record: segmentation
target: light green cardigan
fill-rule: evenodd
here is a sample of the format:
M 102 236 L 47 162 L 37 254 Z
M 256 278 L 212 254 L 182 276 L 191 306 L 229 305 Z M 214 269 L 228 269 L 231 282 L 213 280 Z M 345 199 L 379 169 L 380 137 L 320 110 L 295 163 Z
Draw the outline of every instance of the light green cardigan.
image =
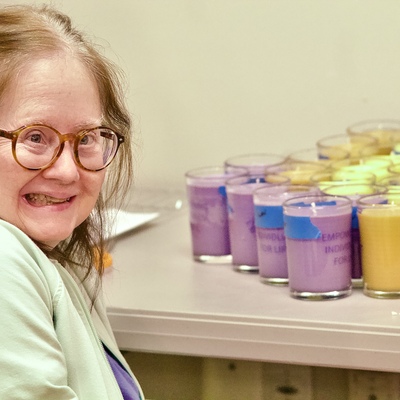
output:
M 106 357 L 101 342 L 102 340 L 131 374 L 129 367 L 119 351 L 107 318 L 103 302 L 98 298 L 90 314 L 88 303 L 88 295 L 91 285 L 90 279 L 80 286 L 78 276 L 63 268 L 59 263 L 50 261 L 42 251 L 20 230 L 6 222 L 0 220 L 0 311 L 1 315 L 0 330 L 0 399 L 37 400 L 122 400 L 122 396 Z

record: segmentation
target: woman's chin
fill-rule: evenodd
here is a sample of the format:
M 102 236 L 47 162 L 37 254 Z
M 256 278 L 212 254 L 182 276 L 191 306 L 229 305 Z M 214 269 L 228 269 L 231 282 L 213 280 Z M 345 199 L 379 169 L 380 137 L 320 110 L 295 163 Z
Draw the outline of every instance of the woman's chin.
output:
M 73 230 L 66 230 L 62 232 L 57 232 L 57 230 L 50 230 L 50 227 L 49 230 L 45 232 L 41 231 L 41 232 L 34 231 L 30 232 L 26 232 L 31 238 L 37 242 L 41 243 L 46 246 L 50 248 L 54 248 L 55 247 L 61 242 L 66 239 L 72 234 Z M 48 232 L 52 232 L 51 236 L 50 234 L 49 236 Z

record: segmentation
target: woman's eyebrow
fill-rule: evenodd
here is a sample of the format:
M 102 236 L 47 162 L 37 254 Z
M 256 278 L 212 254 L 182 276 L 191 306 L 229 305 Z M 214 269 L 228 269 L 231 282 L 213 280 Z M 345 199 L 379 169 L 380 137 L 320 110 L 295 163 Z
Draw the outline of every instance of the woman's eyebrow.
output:
M 86 122 L 81 124 L 75 125 L 73 130 L 74 132 L 77 131 L 85 130 L 85 129 L 97 127 L 102 125 L 103 120 L 101 119 L 99 120 L 94 120 L 90 122 Z
M 79 131 L 100 126 L 104 123 L 102 118 L 98 119 L 88 120 L 75 125 L 70 129 L 68 130 L 71 132 L 60 132 L 63 133 L 70 133 L 79 132 Z M 23 124 L 24 126 L 37 125 L 44 125 L 49 126 L 58 130 L 54 125 L 54 124 L 42 119 L 37 119 L 33 120 L 30 120 L 30 121 Z
M 100 126 L 104 124 L 104 117 L 102 114 L 99 118 L 95 118 L 86 120 L 84 122 L 74 125 L 74 130 L 78 131 L 90 128 L 92 128 Z

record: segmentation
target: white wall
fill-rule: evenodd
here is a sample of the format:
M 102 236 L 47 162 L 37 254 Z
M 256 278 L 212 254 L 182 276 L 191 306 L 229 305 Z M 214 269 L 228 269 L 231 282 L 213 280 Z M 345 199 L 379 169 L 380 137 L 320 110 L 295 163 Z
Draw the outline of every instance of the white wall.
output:
M 134 117 L 139 148 L 135 148 L 137 159 L 137 182 L 139 186 L 182 187 L 184 172 L 191 168 L 221 163 L 229 156 L 245 153 L 260 152 L 287 154 L 292 151 L 313 146 L 317 138 L 344 132 L 347 125 L 364 119 L 377 118 L 400 118 L 400 2 L 395 0 L 107 0 L 55 0 L 54 4 L 69 14 L 78 25 L 98 37 L 110 56 L 124 68 L 129 78 L 129 104 Z M 0 0 L 0 5 L 13 2 Z

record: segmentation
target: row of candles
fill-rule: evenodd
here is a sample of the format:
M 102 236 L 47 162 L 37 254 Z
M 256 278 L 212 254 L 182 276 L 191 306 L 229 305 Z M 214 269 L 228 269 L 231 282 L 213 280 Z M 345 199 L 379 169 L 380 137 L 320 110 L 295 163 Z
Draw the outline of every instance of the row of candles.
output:
M 310 300 L 333 299 L 349 296 L 354 287 L 362 287 L 366 295 L 378 298 L 400 298 L 400 155 L 397 151 L 400 143 L 400 121 L 366 121 L 352 126 L 343 134 L 322 138 L 314 148 L 297 151 L 286 157 L 280 155 L 260 153 L 231 157 L 218 166 L 204 167 L 188 171 L 185 176 L 189 203 L 193 258 L 197 261 L 207 263 L 231 262 L 236 271 L 258 273 L 263 284 L 289 286 L 291 297 Z

